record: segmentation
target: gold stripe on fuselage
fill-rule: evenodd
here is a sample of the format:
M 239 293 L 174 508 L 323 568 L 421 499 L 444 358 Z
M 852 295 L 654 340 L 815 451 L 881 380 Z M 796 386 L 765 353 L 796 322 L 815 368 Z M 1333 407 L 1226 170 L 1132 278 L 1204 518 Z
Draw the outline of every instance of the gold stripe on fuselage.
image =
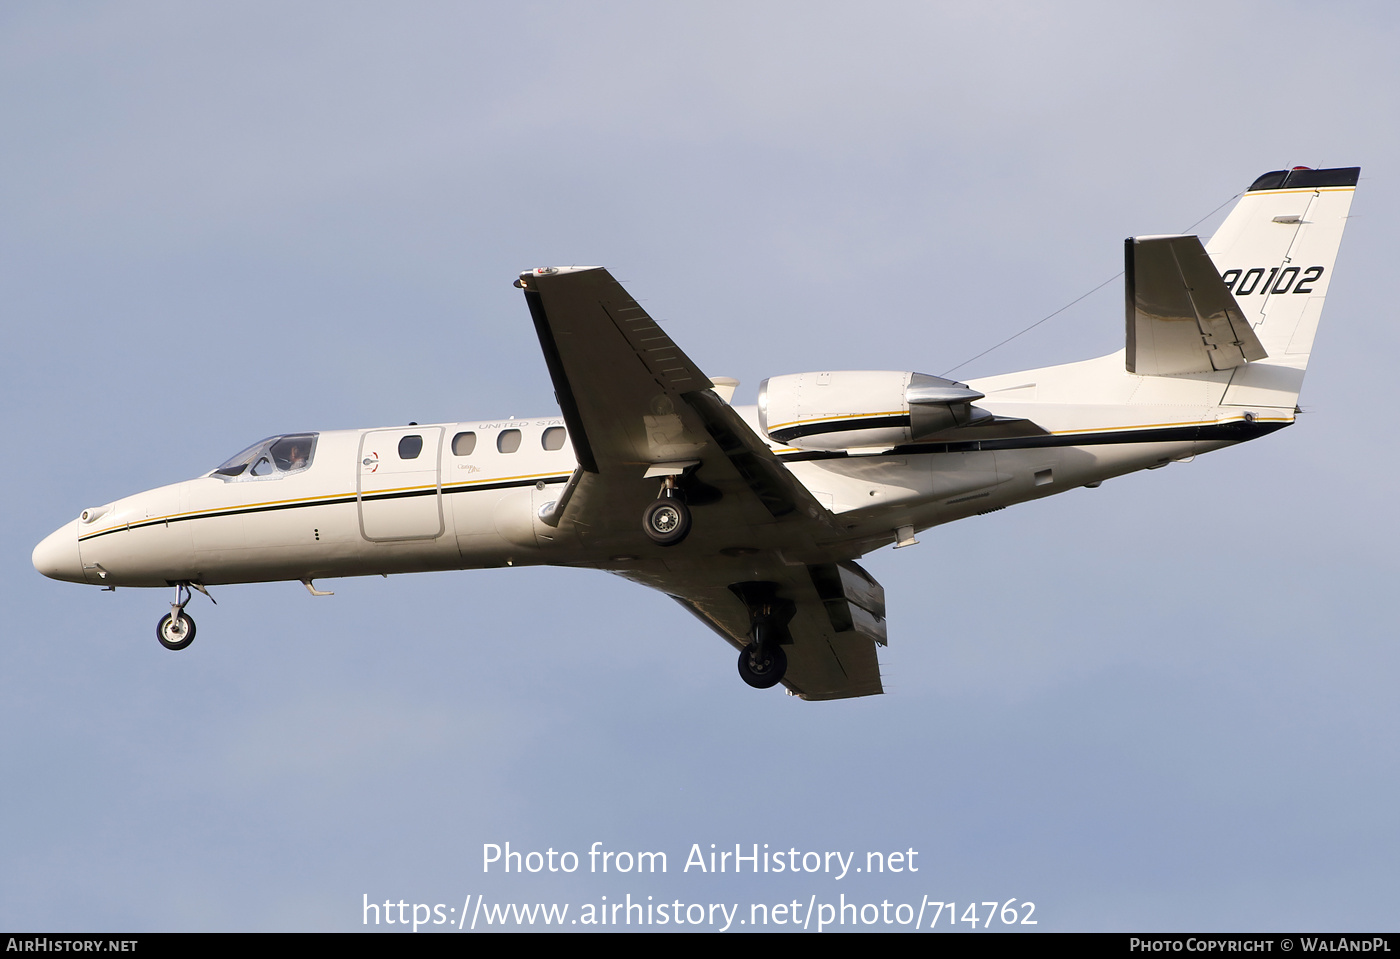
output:
M 163 522 L 187 520 L 283 507 L 327 505 L 343 502 L 358 501 L 365 499 L 359 492 L 348 492 L 224 506 L 150 517 L 134 522 L 122 523 L 83 534 L 77 538 L 81 541 L 135 526 L 147 526 Z M 469 489 L 475 486 L 503 483 L 520 482 L 550 478 L 567 478 L 571 473 L 550 472 L 546 473 L 479 479 L 472 481 L 440 484 L 443 491 Z M 435 490 L 439 488 L 437 483 L 375 491 L 367 498 L 374 499 L 387 494 Z
M 768 428 L 770 433 L 793 426 L 839 421 L 864 419 L 876 417 L 909 415 L 907 409 L 899 410 L 880 412 L 871 412 L 844 414 L 825 417 L 802 419 L 786 423 L 773 425 Z

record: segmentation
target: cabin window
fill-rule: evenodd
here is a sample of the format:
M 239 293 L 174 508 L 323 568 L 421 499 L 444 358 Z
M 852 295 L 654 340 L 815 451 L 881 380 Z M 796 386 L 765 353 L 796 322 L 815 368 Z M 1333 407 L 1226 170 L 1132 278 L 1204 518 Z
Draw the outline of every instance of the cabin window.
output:
M 498 451 L 502 453 L 514 453 L 519 449 L 521 442 L 521 432 L 517 429 L 509 429 L 503 431 L 499 434 L 497 443 Z
M 257 479 L 273 479 L 307 469 L 311 465 L 319 433 L 306 433 L 275 436 L 264 439 L 240 452 L 223 463 L 210 474 L 226 481 Z
M 468 456 L 474 451 L 476 443 L 476 433 L 468 431 L 457 433 L 453 438 L 451 446 L 452 453 L 457 456 Z
M 542 438 L 542 444 L 544 450 L 551 451 L 555 451 L 562 448 L 566 437 L 566 430 L 562 427 L 550 427 L 544 431 Z
M 409 460 L 416 459 L 421 453 L 423 446 L 423 439 L 421 435 L 414 434 L 401 437 L 398 446 L 398 453 L 401 460 Z

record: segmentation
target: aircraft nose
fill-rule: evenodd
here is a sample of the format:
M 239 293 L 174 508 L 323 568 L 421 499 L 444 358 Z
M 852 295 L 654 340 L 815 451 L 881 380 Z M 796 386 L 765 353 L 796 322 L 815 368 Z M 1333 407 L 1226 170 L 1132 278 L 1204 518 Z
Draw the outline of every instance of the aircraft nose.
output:
M 32 562 L 37 571 L 50 578 L 69 582 L 86 583 L 80 555 L 77 532 L 77 520 L 50 534 L 35 547 L 32 554 Z

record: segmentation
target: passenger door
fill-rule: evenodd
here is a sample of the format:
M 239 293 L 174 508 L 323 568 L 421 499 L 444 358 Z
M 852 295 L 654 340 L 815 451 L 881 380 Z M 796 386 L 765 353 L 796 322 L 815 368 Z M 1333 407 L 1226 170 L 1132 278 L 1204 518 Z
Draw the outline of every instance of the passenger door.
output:
M 366 540 L 377 542 L 437 538 L 444 530 L 440 475 L 443 428 L 410 426 L 402 428 L 366 431 L 359 444 L 357 496 L 361 533 Z

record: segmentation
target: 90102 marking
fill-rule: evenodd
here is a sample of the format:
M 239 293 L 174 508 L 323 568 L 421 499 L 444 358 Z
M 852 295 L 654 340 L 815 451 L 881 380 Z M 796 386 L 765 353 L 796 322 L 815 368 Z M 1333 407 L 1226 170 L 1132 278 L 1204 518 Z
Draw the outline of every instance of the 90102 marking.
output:
M 1234 295 L 1298 293 L 1309 294 L 1314 292 L 1313 286 L 1326 270 L 1321 266 L 1312 266 L 1304 270 L 1295 266 L 1281 268 L 1275 267 L 1270 270 L 1266 279 L 1264 268 L 1234 269 L 1227 270 L 1222 276 L 1225 285 Z
M 1012 905 L 1018 901 L 1014 898 L 1002 903 L 996 901 L 970 902 L 959 918 L 955 902 L 937 902 L 925 898 L 920 911 L 920 924 L 926 909 L 937 907 L 928 928 L 933 931 L 946 909 L 948 924 L 956 927 L 959 922 L 970 924 L 973 929 L 990 928 L 994 920 L 999 918 L 1003 925 L 1036 925 L 1039 921 L 1030 919 L 1036 908 L 1034 902 L 1026 901 L 1019 910 Z M 985 914 L 985 922 L 979 927 L 980 920 L 977 909 L 978 905 L 990 907 Z

